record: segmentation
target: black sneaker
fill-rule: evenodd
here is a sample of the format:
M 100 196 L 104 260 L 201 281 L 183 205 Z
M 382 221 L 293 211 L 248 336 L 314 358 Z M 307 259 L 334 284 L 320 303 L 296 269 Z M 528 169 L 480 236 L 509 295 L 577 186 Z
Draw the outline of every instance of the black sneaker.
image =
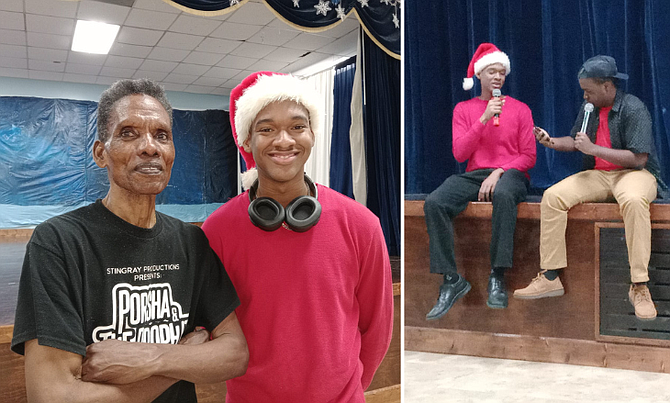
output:
M 508 295 L 505 287 L 504 274 L 498 273 L 492 271 L 490 275 L 487 290 L 488 293 L 487 306 L 494 309 L 505 309 L 508 305 Z
M 454 284 L 443 284 L 440 288 L 440 294 L 435 305 L 426 316 L 426 320 L 435 320 L 444 316 L 457 300 L 465 295 L 470 291 L 471 287 L 470 283 L 461 276 L 459 274 L 459 278 Z

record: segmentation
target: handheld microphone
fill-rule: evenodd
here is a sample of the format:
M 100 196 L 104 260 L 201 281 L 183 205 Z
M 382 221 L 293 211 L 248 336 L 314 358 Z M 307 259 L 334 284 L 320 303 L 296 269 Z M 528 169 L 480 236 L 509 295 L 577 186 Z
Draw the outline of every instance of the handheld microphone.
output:
M 498 113 L 497 112 L 494 116 L 494 126 L 499 126 L 500 122 L 499 118 L 500 114 Z M 498 98 L 501 96 L 501 90 L 499 89 L 494 89 L 492 92 L 492 96 Z
M 591 112 L 593 112 L 595 106 L 591 103 L 587 103 L 584 107 L 584 116 L 580 132 L 586 133 L 586 128 L 588 123 Z

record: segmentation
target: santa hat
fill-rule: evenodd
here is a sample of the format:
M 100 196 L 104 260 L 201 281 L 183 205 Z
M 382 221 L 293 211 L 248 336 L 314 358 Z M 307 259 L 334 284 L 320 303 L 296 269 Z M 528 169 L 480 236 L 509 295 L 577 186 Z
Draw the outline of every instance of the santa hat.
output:
M 481 72 L 485 67 L 495 63 L 500 63 L 506 68 L 506 74 L 509 74 L 511 70 L 509 57 L 494 45 L 490 43 L 482 43 L 478 47 L 469 64 L 466 77 L 463 81 L 463 90 L 470 90 L 473 86 L 474 82 L 473 77 Z
M 250 75 L 231 91 L 230 98 L 230 121 L 234 138 L 248 170 L 242 174 L 242 181 L 244 189 L 249 189 L 258 176 L 254 159 L 250 149 L 245 145 L 245 141 L 249 138 L 251 126 L 259 112 L 271 103 L 288 100 L 293 101 L 305 107 L 308 112 L 311 131 L 316 135 L 321 125 L 322 114 L 317 92 L 310 87 L 306 81 L 291 75 L 262 71 Z

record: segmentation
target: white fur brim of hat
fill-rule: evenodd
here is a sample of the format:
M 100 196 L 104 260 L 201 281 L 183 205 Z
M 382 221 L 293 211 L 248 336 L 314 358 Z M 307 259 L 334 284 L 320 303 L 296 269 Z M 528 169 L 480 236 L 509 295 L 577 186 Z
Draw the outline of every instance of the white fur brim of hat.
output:
M 269 104 L 288 100 L 293 101 L 305 107 L 308 111 L 311 130 L 316 137 L 321 127 L 322 115 L 318 93 L 306 81 L 290 75 L 261 75 L 254 84 L 245 90 L 242 96 L 237 100 L 234 120 L 238 139 L 238 144 L 243 147 L 245 142 L 249 137 L 251 126 L 259 112 Z
M 496 51 L 485 55 L 475 62 L 474 67 L 474 71 L 475 75 L 479 74 L 484 68 L 492 64 L 498 63 L 502 64 L 506 71 L 506 75 L 509 75 L 511 71 L 511 66 L 509 58 L 505 53 L 500 51 Z M 464 78 L 463 83 L 463 90 L 470 90 L 473 86 L 474 82 L 473 78 Z

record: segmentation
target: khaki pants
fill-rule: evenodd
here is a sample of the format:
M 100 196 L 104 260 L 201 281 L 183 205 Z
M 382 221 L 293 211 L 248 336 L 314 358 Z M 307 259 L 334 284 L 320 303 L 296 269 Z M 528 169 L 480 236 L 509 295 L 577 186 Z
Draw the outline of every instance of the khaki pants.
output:
M 578 204 L 588 202 L 600 202 L 615 199 L 619 205 L 624 224 L 632 282 L 648 282 L 648 266 L 651 250 L 651 227 L 649 205 L 656 197 L 657 184 L 653 175 L 646 170 L 625 169 L 612 171 L 589 170 L 580 172 L 562 180 L 545 191 L 541 203 L 540 267 L 544 270 L 560 269 L 567 266 L 565 235 L 566 231 L 568 210 Z

